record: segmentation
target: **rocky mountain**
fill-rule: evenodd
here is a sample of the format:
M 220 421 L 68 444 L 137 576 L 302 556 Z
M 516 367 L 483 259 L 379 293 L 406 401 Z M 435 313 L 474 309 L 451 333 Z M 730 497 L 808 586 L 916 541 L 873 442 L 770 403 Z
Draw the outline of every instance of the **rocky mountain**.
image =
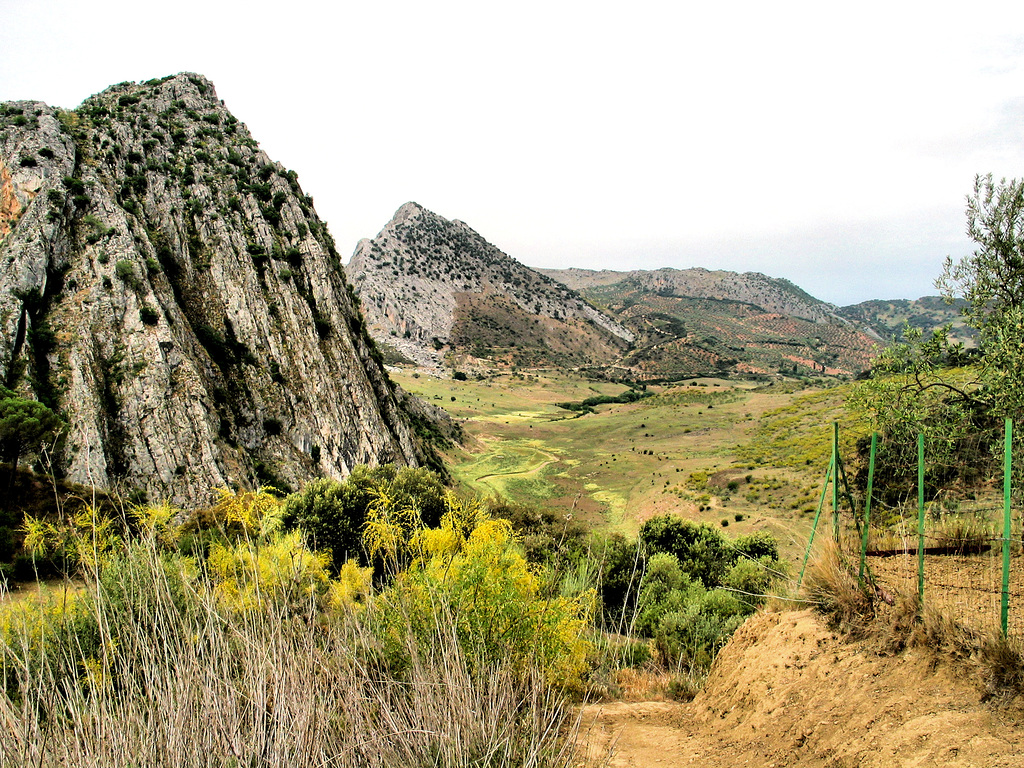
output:
M 123 83 L 92 97 L 71 112 L 28 101 L 0 104 L 0 382 L 57 410 L 70 427 L 53 457 L 57 469 L 76 481 L 106 487 L 122 485 L 179 501 L 203 499 L 216 487 L 268 483 L 294 487 L 317 475 L 344 476 L 357 463 L 418 464 L 426 455 L 416 441 L 414 422 L 425 418 L 387 378 L 345 278 L 335 245 L 294 174 L 271 160 L 217 96 L 212 83 L 197 75 L 184 74 L 141 83 Z
M 860 327 L 839 314 L 836 307 L 814 298 L 789 281 L 754 273 L 667 268 L 626 272 L 581 270 L 542 270 L 546 274 L 579 291 L 586 298 L 609 313 L 635 333 L 637 341 L 618 364 L 636 378 L 668 378 L 719 373 L 800 375 L 804 374 L 851 375 L 868 368 L 884 337 Z
M 578 293 L 507 256 L 460 220 L 450 221 L 412 202 L 402 206 L 375 239 L 362 239 L 345 270 L 360 297 L 369 328 L 374 337 L 422 366 L 441 367 L 443 355 L 476 357 L 516 365 L 554 364 L 567 366 L 604 364 L 620 355 L 634 338 L 632 332 L 582 299 Z
M 561 365 L 586 368 L 594 374 L 645 380 L 721 374 L 853 375 L 865 369 L 889 337 L 861 320 L 841 315 L 838 308 L 814 298 L 791 282 L 759 274 L 689 269 L 614 271 L 529 269 L 505 254 L 460 221 L 449 221 L 411 202 L 402 207 L 374 240 L 362 240 L 346 270 L 361 299 L 370 331 L 381 345 L 396 349 L 404 359 L 433 368 L 463 364 L 467 356 L 488 364 L 534 366 Z
M 683 269 L 663 268 L 655 270 L 633 270 L 628 272 L 604 270 L 567 269 L 563 270 L 543 269 L 538 271 L 588 296 L 613 298 L 629 294 L 655 294 L 661 296 L 735 302 L 759 307 L 766 312 L 817 322 L 835 319 L 835 307 L 813 297 L 789 281 L 751 272 L 712 271 L 701 268 Z

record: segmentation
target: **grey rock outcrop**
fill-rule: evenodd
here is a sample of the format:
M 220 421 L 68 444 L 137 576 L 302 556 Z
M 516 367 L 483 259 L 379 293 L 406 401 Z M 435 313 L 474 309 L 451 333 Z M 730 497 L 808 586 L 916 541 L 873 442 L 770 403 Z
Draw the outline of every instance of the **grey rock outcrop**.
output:
M 87 100 L 75 111 L 61 111 L 33 101 L 0 105 L 0 381 L 55 408 L 70 426 L 56 462 L 72 480 L 108 488 L 122 484 L 181 502 L 207 499 L 216 487 L 273 483 L 295 487 L 316 476 L 344 477 L 357 463 L 417 464 L 424 458 L 408 410 L 384 371 L 330 237 L 293 173 L 270 160 L 202 76 L 184 74 L 143 83 L 123 83 Z
M 574 291 L 511 258 L 460 220 L 448 220 L 412 202 L 404 204 L 375 238 L 361 240 L 346 270 L 360 297 L 370 330 L 377 339 L 392 346 L 422 366 L 437 368 L 443 364 L 437 349 L 446 345 L 467 351 L 476 346 L 492 353 L 513 335 L 516 345 L 538 349 L 572 362 L 594 362 L 594 358 L 612 359 L 634 339 L 634 333 L 587 302 Z M 515 333 L 517 325 L 529 326 L 529 333 Z

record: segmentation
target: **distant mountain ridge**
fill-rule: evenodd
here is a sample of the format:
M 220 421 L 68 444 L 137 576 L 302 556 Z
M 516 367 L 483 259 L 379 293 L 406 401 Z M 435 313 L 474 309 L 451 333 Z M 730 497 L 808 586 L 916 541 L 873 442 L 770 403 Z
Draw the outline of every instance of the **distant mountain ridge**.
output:
M 615 285 L 620 292 L 626 285 L 640 291 L 666 296 L 734 301 L 753 305 L 768 311 L 817 322 L 836 317 L 834 306 L 813 297 L 789 281 L 754 272 L 739 273 L 728 271 L 713 271 L 702 268 L 678 269 L 634 270 L 623 272 L 606 270 L 596 271 L 575 268 L 563 270 L 542 269 L 538 271 L 586 295 L 602 296 L 602 289 Z
M 790 281 L 752 272 L 714 271 L 702 268 L 642 270 L 530 269 L 500 251 L 460 220 L 449 221 L 411 202 L 403 206 L 375 239 L 361 241 L 346 271 L 360 295 L 370 331 L 381 344 L 391 346 L 418 364 L 438 368 L 468 365 L 570 366 L 606 376 L 640 380 L 715 375 L 854 375 L 864 370 L 907 321 L 929 330 L 957 320 L 959 310 L 931 297 L 912 302 L 867 302 L 844 309 L 817 299 Z
M 878 335 L 881 340 L 888 341 L 900 338 L 905 327 L 916 328 L 926 332 L 950 325 L 950 339 L 971 348 L 977 344 L 977 331 L 966 325 L 962 313 L 965 303 L 961 298 L 950 303 L 940 296 L 927 296 L 912 300 L 872 300 L 840 308 L 837 313 L 848 320 L 865 328 Z
M 588 300 L 607 311 L 636 333 L 638 339 L 617 364 L 636 378 L 671 378 L 712 374 L 773 375 L 853 375 L 868 367 L 879 347 L 879 335 L 862 330 L 838 314 L 836 307 L 813 297 L 789 281 L 757 273 L 665 268 L 633 271 L 544 270 L 547 275 L 578 288 Z
M 419 364 L 434 367 L 442 366 L 441 351 L 490 358 L 512 364 L 598 364 L 621 353 L 633 339 L 632 332 L 582 299 L 577 292 L 525 266 L 503 253 L 463 222 L 444 218 L 412 202 L 403 205 L 375 238 L 360 241 L 346 271 L 361 300 L 368 327 L 375 338 Z

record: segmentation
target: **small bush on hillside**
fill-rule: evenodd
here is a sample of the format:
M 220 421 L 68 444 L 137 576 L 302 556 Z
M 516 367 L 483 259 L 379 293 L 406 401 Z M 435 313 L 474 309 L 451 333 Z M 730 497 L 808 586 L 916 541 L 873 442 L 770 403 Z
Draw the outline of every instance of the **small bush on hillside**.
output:
M 133 266 L 131 262 L 127 260 L 119 260 L 115 265 L 115 276 L 121 280 L 127 285 L 132 288 L 138 287 L 138 280 Z
M 154 326 L 158 324 L 160 315 L 158 311 L 149 304 L 145 304 L 140 307 L 140 318 L 143 323 L 150 326 Z
M 641 529 L 640 541 L 648 550 L 647 566 L 637 601 L 635 629 L 642 635 L 653 638 L 663 661 L 672 666 L 698 672 L 707 669 L 715 655 L 745 618 L 764 602 L 765 597 L 784 570 L 777 559 L 777 545 L 770 535 L 760 532 L 731 541 L 720 532 L 705 524 L 697 524 L 672 516 L 651 518 Z
M 639 538 L 649 554 L 669 553 L 677 558 L 684 573 L 691 579 L 698 580 L 709 588 L 720 584 L 725 572 L 736 558 L 724 535 L 707 524 L 698 524 L 673 515 L 662 515 L 651 518 L 641 527 Z
M 393 464 L 375 468 L 357 466 L 345 481 L 323 480 L 313 481 L 300 492 L 287 497 L 284 507 L 284 522 L 287 528 L 303 529 L 309 546 L 329 553 L 331 573 L 337 573 L 347 560 L 352 559 L 364 565 L 371 564 L 364 550 L 362 537 L 368 509 L 375 498 L 375 490 L 385 483 L 398 504 L 418 508 L 420 518 L 428 528 L 438 525 L 445 510 L 445 488 L 438 475 L 426 469 L 396 468 Z

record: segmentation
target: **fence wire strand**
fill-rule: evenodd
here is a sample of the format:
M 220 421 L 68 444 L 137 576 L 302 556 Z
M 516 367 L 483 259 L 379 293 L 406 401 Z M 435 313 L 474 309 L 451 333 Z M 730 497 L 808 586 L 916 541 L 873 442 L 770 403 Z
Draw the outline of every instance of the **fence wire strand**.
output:
M 955 441 L 944 441 L 941 435 L 926 436 L 924 456 L 924 605 L 939 610 L 957 622 L 982 632 L 998 632 L 1002 630 L 1003 556 L 1004 528 L 1002 428 L 997 435 L 992 429 L 959 435 Z M 919 586 L 918 471 L 917 444 L 879 437 L 866 564 L 877 586 L 890 594 L 917 594 Z M 1024 559 L 1021 555 L 1024 475 L 1024 444 L 1013 440 L 1010 547 L 1009 604 L 1007 636 L 1024 641 Z M 859 558 L 868 462 L 868 456 L 859 456 L 847 465 L 852 471 L 854 506 L 852 515 L 844 508 L 840 537 L 848 551 Z

